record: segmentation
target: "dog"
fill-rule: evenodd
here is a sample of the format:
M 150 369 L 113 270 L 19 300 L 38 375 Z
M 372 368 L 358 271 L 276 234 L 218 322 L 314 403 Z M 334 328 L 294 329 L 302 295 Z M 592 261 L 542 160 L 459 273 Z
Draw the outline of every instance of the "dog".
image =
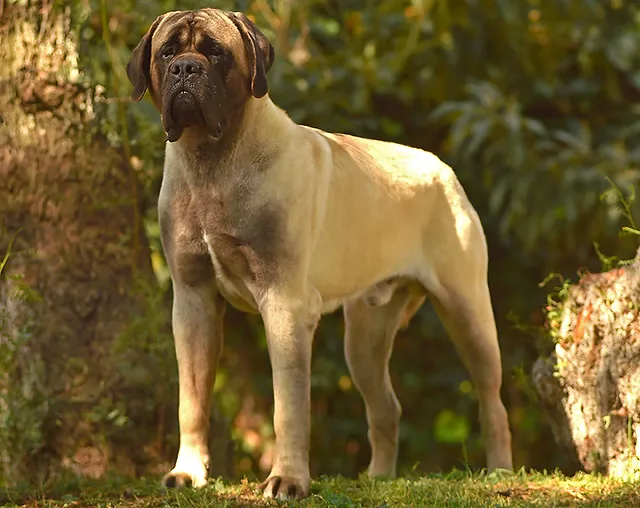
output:
M 269 97 L 268 73 L 274 61 L 274 49 L 265 35 L 242 13 L 208 9 L 169 12 L 158 17 L 132 53 L 127 69 L 134 101 L 140 101 L 147 90 L 160 113 L 167 137 L 164 170 L 158 205 L 161 239 L 173 285 L 172 327 L 178 364 L 180 446 L 175 466 L 163 479 L 165 486 L 206 485 L 209 460 L 207 441 L 212 388 L 223 341 L 223 318 L 226 302 L 243 311 L 261 314 L 264 323 L 273 375 L 275 452 L 272 470 L 260 487 L 266 497 L 297 498 L 309 495 L 310 366 L 313 335 L 321 315 L 343 307 L 346 329 L 344 350 L 352 380 L 364 399 L 371 453 L 368 475 L 395 477 L 401 408 L 391 383 L 388 365 L 396 333 L 429 297 L 478 389 L 480 419 L 488 470 L 512 469 L 511 438 L 507 414 L 500 395 L 502 379 L 501 358 L 487 278 L 488 252 L 482 225 L 452 169 L 431 153 L 398 144 L 327 132 L 294 123 Z

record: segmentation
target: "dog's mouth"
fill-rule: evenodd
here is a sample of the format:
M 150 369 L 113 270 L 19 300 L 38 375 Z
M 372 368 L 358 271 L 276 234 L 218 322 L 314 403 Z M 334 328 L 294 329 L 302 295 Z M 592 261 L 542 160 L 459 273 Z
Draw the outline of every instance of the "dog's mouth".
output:
M 166 98 L 163 102 L 163 109 L 162 116 L 164 128 L 167 135 L 167 141 L 174 142 L 179 140 L 186 128 L 196 126 L 206 127 L 210 134 L 216 138 L 220 136 L 222 131 L 220 123 L 209 118 L 207 114 L 207 108 L 203 108 L 201 102 L 195 94 L 183 87 L 180 87 L 168 94 Z
M 194 96 L 192 93 L 186 90 L 182 90 L 177 93 L 171 103 L 171 112 L 174 119 L 182 123 L 189 123 L 197 115 L 201 115 L 200 109 Z

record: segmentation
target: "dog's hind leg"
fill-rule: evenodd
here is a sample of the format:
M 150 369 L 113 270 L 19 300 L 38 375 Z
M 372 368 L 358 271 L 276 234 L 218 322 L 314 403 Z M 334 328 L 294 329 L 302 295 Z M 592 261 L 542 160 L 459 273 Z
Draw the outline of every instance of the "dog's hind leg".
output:
M 448 238 L 442 238 L 440 247 L 447 255 L 428 264 L 429 272 L 424 281 L 432 303 L 455 346 L 475 385 L 479 400 L 479 418 L 485 447 L 487 469 L 491 471 L 497 468 L 512 469 L 511 437 L 506 410 L 501 400 L 502 366 L 496 327 L 487 280 L 487 252 L 480 224 L 477 222 L 463 232 L 465 236 L 452 235 Z
M 405 311 L 417 299 L 406 286 L 395 291 L 389 302 L 381 306 L 373 306 L 364 298 L 349 301 L 344 307 L 346 333 L 345 338 L 345 354 L 348 366 L 355 385 L 364 399 L 369 430 L 368 436 L 371 447 L 371 459 L 368 470 L 369 476 L 395 476 L 398 447 L 398 434 L 401 409 L 391 383 L 388 366 L 396 333 L 405 315 Z
M 479 401 L 479 416 L 486 453 L 487 469 L 491 471 L 497 468 L 512 469 L 511 438 L 506 411 L 500 396 L 502 377 L 501 359 L 488 288 L 480 287 L 472 291 L 473 299 L 459 290 L 442 290 L 438 296 L 432 295 L 432 303 L 455 345 L 459 354 L 465 365 L 477 390 Z

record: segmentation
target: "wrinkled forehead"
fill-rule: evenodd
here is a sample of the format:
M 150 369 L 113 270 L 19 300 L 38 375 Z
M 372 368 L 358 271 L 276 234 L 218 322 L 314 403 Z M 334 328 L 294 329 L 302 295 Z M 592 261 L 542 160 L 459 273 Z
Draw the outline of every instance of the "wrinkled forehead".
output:
M 197 46 L 205 38 L 213 39 L 218 44 L 231 50 L 244 52 L 243 42 L 239 31 L 231 19 L 222 11 L 215 9 L 201 9 L 190 11 L 177 11 L 168 13 L 162 20 L 157 29 L 152 41 L 152 48 L 157 49 L 170 42 L 184 48 Z

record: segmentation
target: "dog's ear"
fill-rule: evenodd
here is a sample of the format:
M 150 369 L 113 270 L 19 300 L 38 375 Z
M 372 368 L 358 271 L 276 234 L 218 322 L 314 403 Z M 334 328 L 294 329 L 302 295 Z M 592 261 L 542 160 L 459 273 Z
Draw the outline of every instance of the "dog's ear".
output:
M 164 17 L 164 15 L 160 15 L 154 22 L 133 51 L 130 60 L 127 65 L 126 69 L 128 77 L 134 88 L 130 97 L 135 101 L 140 101 L 144 95 L 150 81 L 151 44 L 153 35 Z
M 269 88 L 267 78 L 267 74 L 271 68 L 274 60 L 274 49 L 267 38 L 247 16 L 239 12 L 233 12 L 228 15 L 238 29 L 242 37 L 248 58 L 249 66 L 251 77 L 250 86 L 252 95 L 257 98 L 260 98 L 267 94 Z

